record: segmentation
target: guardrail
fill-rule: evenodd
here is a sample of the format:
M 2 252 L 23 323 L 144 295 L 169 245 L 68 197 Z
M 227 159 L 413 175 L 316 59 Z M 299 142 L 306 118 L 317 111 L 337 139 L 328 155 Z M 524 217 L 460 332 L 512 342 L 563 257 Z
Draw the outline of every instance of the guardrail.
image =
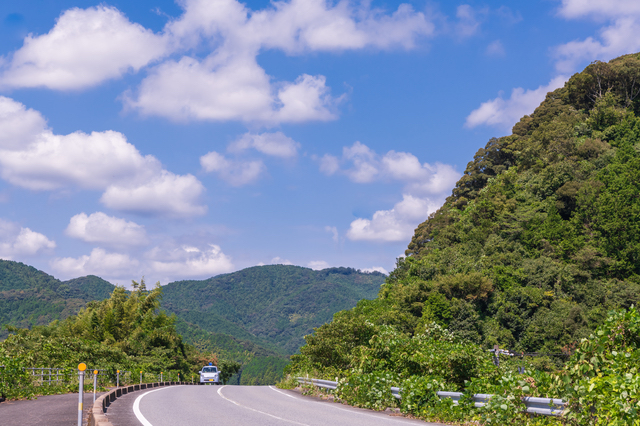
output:
M 526 412 L 530 414 L 535 414 L 549 416 L 561 416 L 566 403 L 562 399 L 535 397 L 524 397 L 522 400 L 526 407 Z M 311 378 L 296 377 L 297 381 L 302 384 L 313 385 L 327 389 L 336 390 L 338 382 Z M 464 394 L 460 392 L 438 391 L 437 394 L 440 399 L 452 398 L 454 405 L 458 405 Z M 492 394 L 473 394 L 472 399 L 476 408 L 480 408 L 487 404 L 494 395 Z M 395 398 L 401 399 L 401 388 L 391 387 L 391 392 Z

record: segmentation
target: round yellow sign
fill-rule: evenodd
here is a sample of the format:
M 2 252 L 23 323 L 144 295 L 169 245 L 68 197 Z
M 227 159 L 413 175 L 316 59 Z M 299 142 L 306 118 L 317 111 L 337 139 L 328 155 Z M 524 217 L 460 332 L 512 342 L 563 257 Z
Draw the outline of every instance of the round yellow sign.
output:
M 78 370 L 81 371 L 85 371 L 87 367 L 85 363 L 80 363 L 78 366 Z

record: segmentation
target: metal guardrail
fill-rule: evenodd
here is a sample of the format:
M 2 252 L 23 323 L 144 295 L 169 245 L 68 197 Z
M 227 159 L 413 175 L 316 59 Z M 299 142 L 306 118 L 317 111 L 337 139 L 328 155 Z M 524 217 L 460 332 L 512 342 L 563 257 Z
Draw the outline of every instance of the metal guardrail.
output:
M 549 416 L 561 416 L 566 403 L 561 399 L 552 398 L 530 397 L 521 398 L 525 405 L 527 413 Z M 297 377 L 298 383 L 318 386 L 332 390 L 336 390 L 338 382 L 318 379 Z M 454 405 L 458 405 L 464 394 L 460 392 L 438 391 L 437 394 L 440 399 L 452 398 Z M 474 394 L 472 397 L 475 407 L 478 408 L 485 406 L 491 399 L 495 395 L 491 394 Z M 392 394 L 396 399 L 401 399 L 401 388 L 395 387 L 391 387 Z

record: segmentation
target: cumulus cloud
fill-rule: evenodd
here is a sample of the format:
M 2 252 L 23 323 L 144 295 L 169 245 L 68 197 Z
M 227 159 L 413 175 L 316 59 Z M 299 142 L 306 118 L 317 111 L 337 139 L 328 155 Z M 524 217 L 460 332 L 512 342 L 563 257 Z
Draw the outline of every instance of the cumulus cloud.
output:
M 339 51 L 369 47 L 388 49 L 396 47 L 411 48 L 419 38 L 433 34 L 434 28 L 422 13 L 414 11 L 409 5 L 402 4 L 391 15 L 364 5 L 355 8 L 346 1 L 333 5 L 322 0 L 293 0 L 289 2 L 277 2 L 262 10 L 252 11 L 235 0 L 218 0 L 215 7 L 205 0 L 187 0 L 183 3 L 184 15 L 166 25 L 165 32 L 176 48 L 184 50 L 196 46 L 204 39 L 215 46 L 205 59 L 186 56 L 177 61 L 169 60 L 154 68 L 137 89 L 124 97 L 126 108 L 137 111 L 143 115 L 156 115 L 175 120 L 234 120 L 272 124 L 287 122 L 325 121 L 337 118 L 336 105 L 343 99 L 331 95 L 324 76 L 303 74 L 292 82 L 274 82 L 258 64 L 256 58 L 262 49 L 282 50 L 290 54 L 299 54 L 311 51 Z
M 131 246 L 147 244 L 148 241 L 144 227 L 133 222 L 118 218 L 106 215 L 105 213 L 99 212 L 88 215 L 83 212 L 72 217 L 65 231 L 66 235 L 86 242 L 111 245 L 116 246 Z
M 273 81 L 257 63 L 256 57 L 262 50 L 273 49 L 296 55 L 317 51 L 335 52 L 367 48 L 382 49 L 412 49 L 420 39 L 434 35 L 434 24 L 421 12 L 416 11 L 408 4 L 400 4 L 394 12 L 371 7 L 368 2 L 305 0 L 274 2 L 260 10 L 252 10 L 237 0 L 183 0 L 178 3 L 183 9 L 182 15 L 169 21 L 159 34 L 130 21 L 116 8 L 104 5 L 84 9 L 74 8 L 64 11 L 47 34 L 26 36 L 22 47 L 4 59 L 0 74 L 0 87 L 45 87 L 56 90 L 82 89 L 154 65 L 138 88 L 123 95 L 125 107 L 145 115 L 154 115 L 176 120 L 235 120 L 273 123 L 336 119 L 335 105 L 342 99 L 332 97 L 324 76 L 303 74 L 293 81 Z M 197 57 L 204 51 L 205 58 Z
M 314 270 L 320 270 L 325 269 L 330 267 L 330 266 L 327 261 L 323 261 L 319 260 L 321 261 L 311 261 L 306 265 L 310 268 Z
M 279 265 L 279 264 L 284 265 L 293 265 L 293 264 L 290 260 L 281 258 L 282 257 L 273 257 L 275 258 L 271 259 L 270 264 Z
M 284 158 L 296 157 L 300 144 L 285 135 L 281 132 L 275 132 L 273 133 L 267 133 L 257 134 L 247 133 L 243 135 L 237 140 L 231 143 L 228 148 L 228 151 L 237 153 L 252 148 L 264 154 Z
M 513 89 L 510 97 L 506 100 L 501 96 L 489 101 L 484 102 L 466 118 L 465 127 L 472 128 L 482 125 L 494 126 L 506 130 L 510 130 L 515 123 L 524 115 L 531 114 L 540 103 L 544 100 L 547 93 L 563 86 L 568 78 L 565 76 L 557 76 L 546 85 L 541 86 L 534 90 L 519 88 Z
M 54 259 L 49 263 L 54 270 L 67 277 L 76 277 L 89 275 L 108 276 L 106 277 L 120 276 L 135 277 L 140 275 L 140 262 L 136 259 L 131 258 L 129 255 L 120 253 L 108 252 L 101 248 L 94 248 L 89 255 L 83 255 L 77 258 L 67 257 Z
M 640 31 L 640 3 L 633 0 L 613 0 L 605 2 L 590 0 L 563 0 L 557 14 L 566 19 L 589 19 L 598 23 L 606 23 L 599 31 L 597 37 L 590 36 L 583 40 L 575 40 L 559 46 L 554 49 L 557 70 L 561 73 L 572 73 L 585 62 L 596 60 L 607 61 L 620 55 L 637 52 L 640 48 L 640 39 L 636 36 Z
M 403 194 L 403 200 L 395 204 L 393 208 L 389 210 L 376 211 L 371 219 L 361 218 L 356 219 L 351 223 L 346 235 L 350 240 L 359 241 L 398 242 L 408 240 L 413 235 L 414 231 L 418 224 L 426 219 L 428 215 L 440 207 L 441 203 L 435 203 L 426 198 L 419 198 L 407 194 Z
M 0 258 L 8 260 L 18 259 L 23 256 L 31 256 L 54 249 L 56 245 L 55 241 L 50 240 L 43 234 L 33 231 L 29 228 L 21 227 L 14 223 L 0 219 Z
M 204 187 L 193 175 L 176 175 L 163 169 L 159 161 L 151 155 L 143 156 L 120 132 L 110 131 L 86 133 L 76 132 L 66 135 L 57 135 L 49 128 L 41 114 L 9 98 L 0 96 L 0 176 L 14 185 L 33 190 L 56 190 L 70 188 L 105 190 L 101 200 L 106 206 L 116 209 L 151 214 L 164 214 L 178 216 L 203 214 L 207 208 L 197 204 Z
M 63 13 L 49 33 L 40 36 L 28 35 L 24 40 L 24 45 L 14 53 L 0 75 L 0 85 L 7 87 L 44 87 L 61 90 L 78 89 L 96 85 L 105 80 L 119 77 L 130 70 L 137 71 L 152 61 L 163 56 L 167 50 L 167 38 L 157 35 L 138 24 L 132 23 L 117 9 L 104 5 L 86 9 L 72 8 Z
M 183 246 L 177 247 L 171 250 L 156 248 L 150 251 L 146 256 L 150 259 L 150 265 L 155 274 L 161 274 L 172 277 L 206 277 L 232 271 L 233 269 L 233 264 L 230 258 L 222 252 L 221 247 L 210 243 L 207 247 Z
M 505 99 L 501 96 L 483 103 L 467 117 L 465 126 L 472 128 L 482 124 L 508 130 L 524 115 L 532 113 L 544 98 L 546 93 L 559 87 L 567 80 L 569 75 L 575 72 L 581 67 L 595 60 L 607 61 L 615 57 L 640 50 L 640 40 L 637 36 L 640 31 L 640 3 L 634 0 L 613 0 L 605 2 L 594 0 L 563 0 L 558 10 L 558 16 L 565 19 L 588 19 L 598 23 L 603 23 L 596 36 L 590 36 L 582 40 L 574 40 L 551 49 L 557 74 L 547 85 L 533 89 L 514 88 L 509 99 Z
M 381 156 L 361 142 L 355 142 L 352 146 L 343 148 L 342 158 L 335 157 L 328 154 L 320 159 L 320 170 L 329 175 L 339 173 L 346 175 L 352 181 L 358 183 L 370 183 L 378 180 L 399 181 L 407 184 L 407 189 L 410 193 L 433 194 L 440 194 L 451 189 L 460 175 L 452 166 L 440 163 L 431 164 L 427 163 L 421 163 L 417 157 L 411 153 L 390 151 Z
M 371 218 L 359 218 L 352 221 L 346 235 L 348 239 L 358 241 L 399 242 L 409 239 L 418 224 L 425 220 L 429 214 L 442 205 L 446 196 L 460 176 L 453 166 L 439 163 L 421 163 L 417 157 L 411 153 L 390 151 L 383 155 L 378 154 L 367 146 L 358 141 L 349 147 L 344 147 L 341 158 L 326 155 L 320 159 L 320 169 L 327 174 L 344 174 L 352 181 L 358 183 L 371 183 L 375 181 L 403 182 L 405 186 L 402 201 L 396 203 L 392 209 L 376 211 Z M 332 230 L 327 226 L 326 231 Z
M 385 269 L 382 267 L 378 266 L 374 266 L 374 267 L 362 269 L 363 272 L 371 273 L 372 272 L 378 272 L 382 273 L 386 275 L 389 275 L 389 272 Z
M 125 184 L 110 185 L 103 194 L 100 200 L 107 207 L 118 210 L 148 215 L 163 215 L 177 217 L 200 215 L 207 213 L 207 207 L 197 203 L 204 190 L 202 183 L 191 174 L 183 175 L 177 175 L 163 169 L 160 173 L 142 182 L 129 185 Z
M 241 186 L 257 181 L 266 171 L 266 167 L 261 160 L 246 161 L 234 160 L 228 159 L 223 155 L 214 151 L 206 154 L 200 158 L 201 165 L 206 172 L 211 172 L 216 173 L 219 177 L 233 186 Z

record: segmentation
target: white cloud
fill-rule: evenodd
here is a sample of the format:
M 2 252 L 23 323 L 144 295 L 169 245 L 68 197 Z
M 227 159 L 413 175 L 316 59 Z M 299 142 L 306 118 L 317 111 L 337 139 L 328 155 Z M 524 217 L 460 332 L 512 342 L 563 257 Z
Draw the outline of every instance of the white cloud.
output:
M 47 127 L 46 121 L 39 112 L 32 109 L 27 109 L 24 105 L 4 96 L 0 96 L 0 150 L 20 150 L 24 145 L 36 140 L 37 137 L 44 132 Z
M 389 275 L 389 272 L 385 269 L 382 267 L 378 266 L 374 266 L 374 267 L 362 269 L 363 272 L 371 273 L 372 272 L 378 272 L 382 273 L 386 275 Z
M 343 173 L 352 181 L 358 183 L 369 183 L 379 180 L 399 181 L 407 184 L 407 190 L 414 195 L 418 193 L 425 194 L 441 194 L 451 189 L 460 175 L 452 166 L 440 163 L 431 164 L 427 163 L 420 163 L 419 159 L 411 153 L 390 151 L 383 155 L 379 155 L 367 146 L 359 142 L 355 142 L 352 146 L 343 148 L 342 159 L 327 154 L 320 159 L 320 170 L 327 175 L 338 173 Z M 341 164 L 346 164 L 345 168 L 341 168 Z
M 350 240 L 361 241 L 396 242 L 405 241 L 411 238 L 418 224 L 426 219 L 428 215 L 437 209 L 442 204 L 433 202 L 428 199 L 415 197 L 404 193 L 403 200 L 395 204 L 391 210 L 382 210 L 374 213 L 372 219 L 358 218 L 351 223 L 346 235 Z
M 320 270 L 325 269 L 330 267 L 330 265 L 325 261 L 311 261 L 306 265 L 310 268 L 314 270 Z
M 467 4 L 463 4 L 458 6 L 456 10 L 456 16 L 458 20 L 455 27 L 456 36 L 463 38 L 475 35 L 479 30 L 481 16 L 486 14 L 489 10 L 485 9 L 476 11 L 473 7 Z
M 169 60 L 156 67 L 143 81 L 138 89 L 125 95 L 125 107 L 137 111 L 143 115 L 156 115 L 179 121 L 198 120 L 234 120 L 272 124 L 287 122 L 325 121 L 337 118 L 335 107 L 343 98 L 332 98 L 324 76 L 303 74 L 292 82 L 274 82 L 257 63 L 256 56 L 264 49 L 278 49 L 294 55 L 311 51 L 339 51 L 369 47 L 388 49 L 396 47 L 412 48 L 419 38 L 433 34 L 434 27 L 421 12 L 416 12 L 408 5 L 402 3 L 392 15 L 363 4 L 354 7 L 348 2 L 340 2 L 334 5 L 323 0 L 293 0 L 289 2 L 275 2 L 265 9 L 253 12 L 235 0 L 217 0 L 214 7 L 206 0 L 186 0 L 182 3 L 185 14 L 167 25 L 165 32 L 177 50 L 185 50 L 197 46 L 203 41 L 213 49 L 204 60 L 186 56 L 178 61 Z
M 324 156 L 320 158 L 319 163 L 320 161 L 320 171 L 326 175 L 330 176 L 336 173 L 340 168 L 340 160 L 336 157 L 329 154 L 325 154 Z
M 101 199 L 105 205 L 112 208 L 149 214 L 163 214 L 176 216 L 202 214 L 206 211 L 206 207 L 197 204 L 200 195 L 204 189 L 201 183 L 191 175 L 176 175 L 163 169 L 159 161 L 151 155 L 143 156 L 126 138 L 122 133 L 111 131 L 86 133 L 76 132 L 66 135 L 55 135 L 38 112 L 27 108 L 20 103 L 0 95 L 0 132 L 11 137 L 0 141 L 0 176 L 12 184 L 32 190 L 58 190 L 68 188 L 77 188 L 97 190 L 106 190 Z
M 122 184 L 109 186 L 99 200 L 106 206 L 117 210 L 149 215 L 163 215 L 177 217 L 200 215 L 207 213 L 207 207 L 197 203 L 204 190 L 202 183 L 191 174 L 183 175 L 177 175 L 162 169 L 161 173 L 143 182 L 130 185 Z
M 499 40 L 495 40 L 488 45 L 485 52 L 488 56 L 499 57 L 505 56 L 506 53 L 503 45 L 501 41 Z
M 481 125 L 494 126 L 508 131 L 523 115 L 531 114 L 544 98 L 546 93 L 559 87 L 567 80 L 569 75 L 577 71 L 581 67 L 595 60 L 607 61 L 621 55 L 637 52 L 640 48 L 640 38 L 636 35 L 640 34 L 640 2 L 633 0 L 611 0 L 606 2 L 597 0 L 563 0 L 557 14 L 564 19 L 588 19 L 605 25 L 598 30 L 598 36 L 590 36 L 582 40 L 574 40 L 556 47 L 552 49 L 557 75 L 546 85 L 534 90 L 526 90 L 522 88 L 514 88 L 509 99 L 505 99 L 501 96 L 483 103 L 467 117 L 465 126 L 471 128 Z
M 154 273 L 176 278 L 177 277 L 208 277 L 222 273 L 233 271 L 233 264 L 230 258 L 222 252 L 219 245 L 210 244 L 205 248 L 200 248 L 192 246 L 183 246 L 168 250 L 157 248 L 150 251 L 147 256 L 150 260 L 150 266 Z
M 482 103 L 480 107 L 471 112 L 466 119 L 465 127 L 473 128 L 482 125 L 486 125 L 498 127 L 505 130 L 509 130 L 522 116 L 531 114 L 544 99 L 547 93 L 563 86 L 568 77 L 563 76 L 558 76 L 553 79 L 545 86 L 541 86 L 534 90 L 526 90 L 522 88 L 514 88 L 509 99 L 505 99 L 500 96 L 492 100 Z
M 44 87 L 61 90 L 78 89 L 96 85 L 105 80 L 119 77 L 130 70 L 136 71 L 166 53 L 166 39 L 139 25 L 131 22 L 117 9 L 104 5 L 85 9 L 73 8 L 66 11 L 59 17 L 54 27 L 49 33 L 39 36 L 28 35 L 24 40 L 24 46 L 14 53 L 0 77 L 0 85 L 11 87 Z
M 554 54 L 557 60 L 556 69 L 562 73 L 573 73 L 582 63 L 596 60 L 607 61 L 613 58 L 624 54 L 637 52 L 640 48 L 640 40 L 637 36 L 640 32 L 640 12 L 635 15 L 630 14 L 614 19 L 611 25 L 602 28 L 599 33 L 600 40 L 590 36 L 581 41 L 572 41 L 554 48 Z
M 390 151 L 383 155 L 378 154 L 362 143 L 356 142 L 352 146 L 343 148 L 342 158 L 326 155 L 320 159 L 320 169 L 326 174 L 342 173 L 355 183 L 370 183 L 376 181 L 398 181 L 405 184 L 403 198 L 392 209 L 376 211 L 371 218 L 359 218 L 351 222 L 345 237 L 351 240 L 390 242 L 404 241 L 410 238 L 418 224 L 425 220 L 429 214 L 442 205 L 446 196 L 460 176 L 453 166 L 440 163 L 421 163 L 417 157 L 411 153 Z M 329 226 L 324 230 L 331 231 Z
M 338 242 L 339 240 L 339 235 L 338 231 L 336 227 L 326 226 L 325 227 L 325 231 L 331 233 L 332 235 L 332 239 L 334 242 Z
M 45 235 L 33 231 L 29 228 L 21 227 L 17 224 L 0 219 L 0 258 L 11 260 L 20 258 L 22 256 L 31 256 L 54 249 L 57 244 L 53 241 L 48 239 Z
M 69 236 L 86 242 L 119 246 L 143 245 L 148 242 L 144 227 L 133 222 L 107 215 L 101 212 L 97 212 L 90 215 L 83 213 L 78 214 L 72 217 L 68 226 L 64 232 Z
M 221 178 L 233 186 L 241 186 L 257 181 L 266 171 L 266 167 L 261 160 L 249 161 L 238 161 L 228 159 L 223 155 L 214 151 L 206 154 L 200 158 L 201 165 L 206 172 L 211 172 L 215 173 Z
M 119 276 L 136 277 L 140 275 L 140 262 L 136 259 L 132 259 L 128 254 L 114 253 L 110 253 L 101 248 L 94 248 L 89 255 L 83 255 L 77 258 L 68 257 L 62 258 L 56 258 L 50 261 L 51 267 L 65 277 L 76 277 L 90 275 L 96 275 L 106 277 Z
M 275 132 L 273 133 L 267 133 L 257 134 L 247 133 L 243 135 L 237 140 L 231 143 L 227 150 L 231 152 L 241 152 L 250 148 L 253 148 L 262 153 L 267 155 L 285 158 L 295 157 L 300 146 L 301 145 L 281 132 Z
M 611 0 L 604 2 L 597 0 L 561 0 L 562 5 L 559 10 L 559 14 L 564 17 L 570 19 L 574 19 L 584 17 L 590 17 L 595 19 L 599 19 L 625 16 L 632 15 L 640 15 L 640 3 L 635 0 Z
M 281 258 L 282 257 L 273 257 L 275 258 L 271 259 L 270 264 L 279 265 L 279 264 L 284 265 L 293 265 L 293 264 L 290 260 Z

